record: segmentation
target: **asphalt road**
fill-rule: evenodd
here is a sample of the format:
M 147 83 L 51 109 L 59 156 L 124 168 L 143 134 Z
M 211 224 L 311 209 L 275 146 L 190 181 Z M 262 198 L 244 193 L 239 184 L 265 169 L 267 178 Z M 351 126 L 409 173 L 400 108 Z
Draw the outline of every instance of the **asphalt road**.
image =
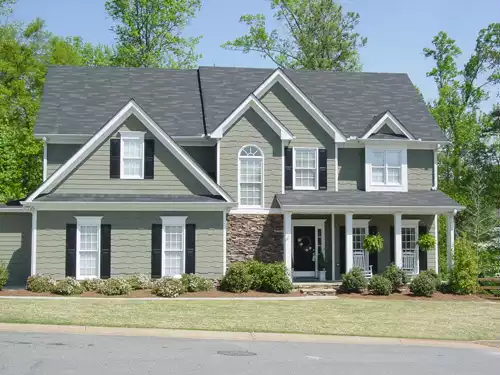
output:
M 304 374 L 308 375 L 335 374 L 365 374 L 376 375 L 387 374 L 408 375 L 455 374 L 483 374 L 500 374 L 500 353 L 498 349 L 466 349 L 393 345 L 379 345 L 237 341 L 200 340 L 151 337 L 130 337 L 64 334 L 0 333 L 0 375 L 45 374 L 85 375 L 144 374 L 206 374 L 210 375 L 239 374 L 279 375 Z

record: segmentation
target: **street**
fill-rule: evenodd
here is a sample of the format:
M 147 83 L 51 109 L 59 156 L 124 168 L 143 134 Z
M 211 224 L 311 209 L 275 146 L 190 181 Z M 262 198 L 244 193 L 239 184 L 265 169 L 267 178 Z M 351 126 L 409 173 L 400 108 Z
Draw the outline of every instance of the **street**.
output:
M 154 337 L 106 336 L 65 334 L 15 333 L 2 332 L 0 336 L 0 375 L 47 374 L 98 375 L 129 374 L 275 374 L 315 374 L 369 374 L 373 375 L 390 374 L 428 374 L 498 374 L 500 367 L 500 353 L 496 348 L 478 349 L 467 349 L 415 346 L 276 342 L 248 341 L 198 340 Z

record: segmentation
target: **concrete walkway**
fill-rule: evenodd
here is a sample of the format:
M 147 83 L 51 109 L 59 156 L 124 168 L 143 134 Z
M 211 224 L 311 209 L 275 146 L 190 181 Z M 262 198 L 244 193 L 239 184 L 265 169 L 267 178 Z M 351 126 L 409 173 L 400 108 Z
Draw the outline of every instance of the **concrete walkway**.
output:
M 438 340 L 416 339 L 371 337 L 323 335 L 293 334 L 249 332 L 234 332 L 168 329 L 140 328 L 97 327 L 87 326 L 22 324 L 0 323 L 0 332 L 24 332 L 47 333 L 83 334 L 96 335 L 165 337 L 178 338 L 247 341 L 286 342 L 329 343 L 361 344 L 368 345 L 392 345 L 415 346 L 445 347 L 473 349 L 483 349 L 487 347 L 478 342 Z
M 272 297 L 178 297 L 174 298 L 152 297 L 92 297 L 70 296 L 0 296 L 0 299 L 23 299 L 30 300 L 34 299 L 41 300 L 128 300 L 132 301 L 134 300 L 157 301 L 200 300 L 244 300 L 267 301 L 287 301 L 320 300 L 328 300 L 337 299 L 337 296 L 307 296 L 285 297 L 287 296 L 279 297 L 274 296 Z

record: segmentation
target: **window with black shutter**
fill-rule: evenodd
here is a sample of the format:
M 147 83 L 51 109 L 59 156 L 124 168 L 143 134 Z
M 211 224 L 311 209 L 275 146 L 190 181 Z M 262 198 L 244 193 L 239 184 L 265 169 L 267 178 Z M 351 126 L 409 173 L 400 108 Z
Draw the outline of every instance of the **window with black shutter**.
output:
M 423 271 L 428 269 L 427 264 L 428 259 L 427 258 L 428 256 L 427 251 L 421 250 L 419 252 L 419 271 Z M 419 236 L 428 233 L 428 231 L 426 226 L 419 226 L 418 231 L 419 229 Z
M 101 238 L 100 261 L 100 279 L 106 279 L 110 277 L 111 257 L 111 224 L 101 224 Z
M 186 224 L 185 229 L 185 274 L 195 273 L 195 257 L 196 229 L 195 224 Z
M 154 179 L 154 162 L 155 144 L 155 140 L 153 139 L 146 139 L 144 142 L 145 151 L 144 152 L 144 178 L 147 179 Z
M 325 149 L 318 149 L 318 184 L 319 190 L 327 190 L 327 150 Z
M 369 265 L 373 266 L 372 267 L 373 274 L 377 274 L 378 272 L 378 253 L 376 252 L 370 252 L 369 255 Z M 371 235 L 375 235 L 378 233 L 377 228 L 376 226 L 370 226 L 369 229 L 369 234 Z
M 66 273 L 65 271 L 66 277 L 76 277 L 76 259 L 77 253 L 76 255 L 77 225 L 75 224 L 67 224 L 66 227 Z
M 293 149 L 291 148 L 286 147 L 284 148 L 285 160 L 285 168 L 284 172 L 285 176 L 285 190 L 292 190 L 293 188 Z
M 151 278 L 162 278 L 162 224 L 153 224 L 151 234 L 152 234 L 152 238 L 151 242 L 152 246 L 151 251 Z
M 120 177 L 120 169 L 121 147 L 121 143 L 120 139 L 111 139 L 110 142 L 110 178 L 113 179 L 119 179 Z

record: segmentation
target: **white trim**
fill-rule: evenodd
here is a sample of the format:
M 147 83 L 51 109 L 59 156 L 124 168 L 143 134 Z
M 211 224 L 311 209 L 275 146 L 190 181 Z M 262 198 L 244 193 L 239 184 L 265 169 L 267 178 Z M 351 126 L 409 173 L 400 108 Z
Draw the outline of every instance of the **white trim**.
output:
M 237 156 L 237 197 L 238 207 L 243 208 L 251 208 L 249 209 L 258 208 L 262 208 L 265 206 L 264 197 L 264 191 L 265 187 L 264 178 L 264 171 L 265 159 L 264 154 L 261 148 L 254 144 L 247 144 L 239 149 Z M 241 184 L 240 180 L 241 164 L 241 157 L 242 159 L 241 152 L 247 147 L 254 147 L 258 149 L 261 155 L 256 157 L 244 156 L 242 157 L 250 159 L 253 158 L 262 160 L 261 161 L 261 205 L 241 205 Z
M 282 209 L 278 208 L 244 208 L 238 207 L 240 208 L 232 208 L 229 212 L 229 214 L 254 214 L 258 215 L 273 214 L 281 214 L 283 213 Z
M 434 269 L 437 274 L 439 271 L 439 258 L 438 233 L 438 214 L 434 214 L 434 233 L 433 233 L 435 240 L 435 247 L 434 252 L 435 250 Z
M 46 137 L 48 144 L 83 144 L 87 142 L 93 135 L 71 134 L 34 134 L 35 139 L 42 139 Z M 171 138 L 178 144 L 182 146 L 197 146 L 206 147 L 213 146 L 216 144 L 215 140 L 205 136 L 206 135 L 198 135 L 194 136 L 172 136 Z
M 220 211 L 233 206 L 236 204 L 227 202 L 215 203 L 211 202 L 203 203 L 184 203 L 180 202 L 176 203 L 156 202 L 107 202 L 103 203 L 99 202 L 52 202 L 37 201 L 25 203 L 26 207 L 32 207 L 42 211 L 100 211 L 104 210 L 115 211 L 184 211 L 188 210 L 195 211 Z
M 281 154 L 282 152 L 281 163 L 281 187 L 281 193 L 284 194 L 285 194 L 285 141 L 282 141 Z
M 408 176 L 407 153 L 407 148 L 396 145 L 387 145 L 383 147 L 375 146 L 365 147 L 365 186 L 367 192 L 374 191 L 387 191 L 408 192 Z M 372 183 L 372 165 L 374 158 L 374 152 L 384 152 L 384 156 L 389 151 L 396 151 L 400 152 L 400 158 L 401 184 L 390 184 L 386 183 L 376 184 Z M 384 167 L 386 172 L 384 174 L 386 181 L 388 177 L 387 169 L 388 167 L 386 162 Z
M 251 108 L 257 112 L 260 116 L 276 133 L 283 140 L 292 140 L 294 137 L 292 133 L 261 103 L 259 99 L 252 94 L 251 94 L 209 135 L 213 138 L 223 138 L 225 133 L 246 111 Z
M 454 214 L 448 214 L 446 217 L 446 237 L 447 245 L 446 243 L 447 255 L 447 266 L 448 270 L 452 269 L 454 261 L 453 256 L 454 258 L 454 253 L 455 231 L 455 223 Z
M 310 214 L 332 213 L 343 214 L 347 211 L 351 212 L 354 214 L 392 214 L 396 211 L 403 211 L 407 210 L 414 214 L 422 214 L 451 213 L 455 210 L 459 209 L 461 210 L 465 208 L 461 206 L 427 206 L 429 207 L 421 206 L 363 206 L 341 205 L 286 205 L 281 208 L 283 212 L 288 212 Z
M 369 221 L 370 223 L 371 219 L 353 219 L 353 227 L 360 228 L 366 228 L 368 234 Z
M 294 278 L 293 277 L 292 270 L 292 240 L 293 242 L 292 235 L 292 214 L 289 212 L 285 212 L 284 215 L 283 239 L 284 249 L 284 257 L 285 263 L 290 279 Z
M 319 180 L 319 171 L 318 148 L 316 147 L 293 147 L 292 150 L 292 173 L 293 183 L 292 181 L 293 190 L 318 190 Z M 316 171 L 315 176 L 315 186 L 313 187 L 298 187 L 295 185 L 296 157 L 296 150 L 314 150 L 315 152 Z
M 144 179 L 144 169 L 145 153 L 145 149 L 144 140 L 145 132 L 133 131 L 119 131 L 120 137 L 120 179 Z M 140 176 L 124 176 L 124 153 L 125 149 L 124 144 L 124 140 L 135 140 L 141 143 L 141 172 Z
M 338 148 L 365 148 L 365 146 L 375 146 L 386 147 L 391 145 L 398 147 L 406 147 L 413 150 L 434 150 L 438 142 L 436 141 L 422 141 L 418 140 L 398 139 L 362 139 L 359 138 L 355 139 L 349 140 L 345 143 L 339 144 Z M 440 144 L 446 144 L 450 142 L 439 141 L 439 145 Z
M 378 120 L 376 124 L 371 127 L 361 138 L 362 139 L 368 139 L 371 135 L 375 133 L 379 130 L 386 124 L 397 134 L 405 135 L 408 139 L 412 140 L 416 139 L 412 135 L 396 117 L 388 110 L 382 117 L 382 118 Z
M 30 213 L 30 212 L 27 207 L 19 206 L 14 206 L 10 207 L 8 206 L 6 207 L 0 207 L 0 213 Z
M 297 102 L 299 102 L 303 107 L 325 130 L 336 142 L 345 142 L 346 139 L 342 133 L 318 108 L 285 74 L 279 67 L 253 92 L 255 96 L 260 99 L 275 83 L 279 82 Z
M 394 216 L 394 239 L 395 255 L 394 260 L 395 258 L 395 265 L 400 268 L 402 268 L 402 235 L 401 231 L 402 225 L 402 214 L 400 213 L 395 213 Z
M 161 277 L 165 277 L 164 271 L 165 269 L 165 255 L 166 251 L 165 246 L 165 237 L 166 233 L 165 230 L 165 226 L 182 226 L 182 233 L 181 237 L 182 243 L 182 250 L 181 273 L 178 275 L 172 275 L 175 277 L 179 276 L 185 273 L 185 267 L 186 245 L 185 237 L 186 233 L 186 228 L 185 230 L 187 216 L 161 216 L 162 226 L 162 235 L 161 240 L 162 242 L 161 247 L 162 251 L 161 258 Z
M 433 185 L 432 189 L 435 190 L 439 189 L 438 188 L 438 152 L 437 148 L 433 150 Z M 439 147 L 439 145 L 436 146 Z
M 96 259 L 97 267 L 95 278 L 100 278 L 101 246 L 101 227 L 102 217 L 92 216 L 74 216 L 77 222 L 76 245 L 76 267 L 75 274 L 77 280 L 88 279 L 93 277 L 81 277 L 80 274 L 80 244 L 81 238 L 80 234 L 82 225 L 97 226 L 97 257 Z
M 338 165 L 338 154 L 339 156 L 338 149 L 338 145 L 336 141 L 334 146 L 335 152 L 335 191 L 338 191 L 338 182 L 339 178 Z
M 346 234 L 345 232 L 346 239 L 345 244 L 345 252 L 346 250 L 345 261 L 346 262 L 345 269 L 348 273 L 353 267 L 353 213 L 345 213 L 345 226 Z
M 404 219 L 406 220 L 401 220 L 401 230 L 404 228 L 414 229 L 415 233 L 415 238 L 414 261 L 414 269 L 412 274 L 418 274 L 420 269 L 419 260 L 419 247 L 417 243 L 419 238 L 419 226 L 420 220 L 410 220 Z M 403 254 L 402 237 L 401 235 L 401 237 L 401 250 Z
M 402 227 L 419 227 L 420 219 L 402 219 L 401 223 Z
M 352 237 L 353 244 L 352 245 L 352 259 L 353 257 L 352 263 L 354 267 L 354 229 L 357 228 L 361 228 L 365 230 L 365 236 L 369 236 L 369 223 L 371 219 L 353 219 L 352 222 L 352 226 L 353 230 Z M 369 255 L 368 251 L 362 249 L 361 253 L 363 254 L 363 260 L 364 264 L 363 268 L 362 268 L 365 273 L 365 274 L 370 272 Z M 361 244 L 361 248 L 362 246 L 364 244 Z
M 292 262 L 293 264 L 294 249 L 295 239 L 294 235 L 295 227 L 299 226 L 306 227 L 314 227 L 315 239 L 315 267 L 314 271 L 292 271 L 294 277 L 312 277 L 319 278 L 318 267 L 318 229 L 321 229 L 322 239 L 322 248 L 326 259 L 326 250 L 325 246 L 326 244 L 325 225 L 326 219 L 292 219 Z
M 36 274 L 36 270 L 37 248 L 37 212 L 38 211 L 35 210 L 31 211 L 32 215 L 31 232 L 31 275 L 35 275 Z
M 43 176 L 42 180 L 44 181 L 47 179 L 48 167 L 48 162 L 47 158 L 48 150 L 47 138 L 45 136 L 43 139 Z
M 185 167 L 195 175 L 198 179 L 211 193 L 222 196 L 228 202 L 233 202 L 230 196 L 218 185 L 207 174 L 177 143 L 160 128 L 138 104 L 132 99 L 112 118 L 83 146 L 64 164 L 56 171 L 25 200 L 31 202 L 42 193 L 53 188 L 69 174 L 73 170 L 92 152 L 124 122 L 130 115 L 134 115 L 151 131 L 154 136 L 178 158 Z
M 219 184 L 221 183 L 220 178 L 220 139 L 217 139 L 216 148 L 216 183 Z
M 224 275 L 226 274 L 227 264 L 227 213 L 225 209 L 223 212 L 222 210 L 223 222 L 223 244 L 222 249 L 223 249 L 222 270 L 222 274 Z
M 336 280 L 336 269 L 335 248 L 336 243 L 335 230 L 335 214 L 332 213 L 331 216 L 331 254 L 332 259 L 331 270 L 331 280 Z

